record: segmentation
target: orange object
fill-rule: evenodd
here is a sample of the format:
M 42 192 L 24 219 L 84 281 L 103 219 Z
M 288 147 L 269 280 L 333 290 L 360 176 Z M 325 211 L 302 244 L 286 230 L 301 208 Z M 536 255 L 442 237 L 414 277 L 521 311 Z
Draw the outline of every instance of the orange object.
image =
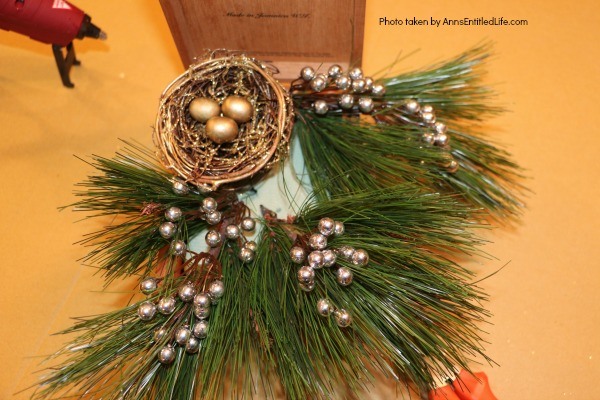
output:
M 440 387 L 433 390 L 429 391 L 428 396 L 428 400 L 461 400 L 455 393 L 453 388 L 450 384 Z
M 452 384 L 456 395 L 461 400 L 498 400 L 492 392 L 489 385 L 488 378 L 485 373 L 479 372 L 472 374 L 466 370 L 462 370 Z

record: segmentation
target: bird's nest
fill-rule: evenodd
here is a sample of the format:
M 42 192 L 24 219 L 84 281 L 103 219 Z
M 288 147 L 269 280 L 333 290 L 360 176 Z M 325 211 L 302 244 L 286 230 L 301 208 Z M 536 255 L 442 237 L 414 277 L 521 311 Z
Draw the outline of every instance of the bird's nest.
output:
M 248 179 L 271 168 L 288 150 L 290 134 L 293 122 L 293 107 L 289 94 L 272 75 L 270 67 L 243 55 L 228 54 L 221 56 L 212 53 L 210 57 L 193 65 L 166 88 L 161 97 L 154 134 L 154 140 L 160 160 L 166 168 L 175 173 L 187 182 L 206 190 L 215 190 L 220 186 Z M 254 109 L 254 116 L 250 121 L 240 125 L 238 136 L 230 143 L 216 144 L 205 135 L 205 125 L 192 118 L 188 109 L 193 99 L 202 97 L 212 99 L 221 104 L 225 98 L 232 95 L 241 96 L 249 100 Z

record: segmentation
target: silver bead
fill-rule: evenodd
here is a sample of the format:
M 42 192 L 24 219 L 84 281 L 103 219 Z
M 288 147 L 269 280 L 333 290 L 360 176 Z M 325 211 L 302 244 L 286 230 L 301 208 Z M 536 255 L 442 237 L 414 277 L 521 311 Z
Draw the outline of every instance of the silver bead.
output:
M 211 247 L 218 247 L 222 240 L 221 235 L 218 231 L 213 230 L 209 230 L 206 234 L 205 239 L 206 243 Z
M 442 155 L 444 156 L 443 157 L 441 162 L 441 166 L 445 168 L 451 167 L 450 166 L 451 164 L 454 159 L 452 155 L 450 153 L 446 153 Z
M 188 326 L 180 326 L 175 332 L 174 338 L 176 342 L 180 345 L 185 345 L 187 341 L 190 337 L 191 336 L 191 332 Z
M 138 313 L 138 317 L 143 321 L 150 321 L 154 316 L 156 312 L 156 306 L 151 302 L 148 301 L 144 302 L 139 305 L 137 313 Z
M 257 252 L 256 251 L 258 247 L 257 243 L 254 241 L 250 240 L 250 241 L 245 242 L 243 246 L 248 249 L 252 250 L 253 252 Z
M 434 143 L 435 135 L 432 133 L 424 133 L 422 136 L 422 140 L 426 143 L 431 145 L 432 144 Z
M 300 74 L 302 79 L 305 81 L 309 82 L 310 81 L 315 77 L 315 71 L 312 67 L 308 66 L 307 66 L 302 69 Z
M 434 124 L 436 120 L 435 114 L 431 112 L 422 112 L 421 115 L 421 117 L 424 123 L 429 124 Z
M 354 80 L 363 78 L 363 73 L 361 69 L 357 67 L 356 67 L 352 69 L 351 69 L 348 74 L 351 79 Z
M 197 322 L 196 322 L 194 326 L 193 327 L 192 332 L 194 336 L 200 339 L 203 339 L 207 337 L 208 329 L 208 324 L 206 321 L 202 320 Z
M 342 109 L 348 110 L 352 108 L 354 104 L 354 99 L 353 95 L 349 94 L 345 94 L 341 95 L 339 99 L 339 104 Z
M 217 202 L 214 198 L 210 197 L 207 197 L 202 200 L 202 205 L 201 207 L 203 211 L 207 213 L 209 212 L 216 211 L 218 207 L 218 203 Z
M 355 250 L 353 247 L 349 246 L 343 246 L 336 250 L 338 255 L 339 256 L 343 259 L 349 261 L 351 260 Z
M 370 92 L 373 88 L 374 82 L 372 78 L 370 77 L 366 77 L 364 78 L 365 84 L 365 92 Z
M 206 292 L 202 292 L 197 294 L 194 298 L 193 302 L 194 306 L 196 306 L 202 308 L 208 308 L 211 304 L 211 298 Z
M 449 164 L 447 168 L 447 171 L 451 173 L 455 173 L 459 168 L 459 164 L 456 160 L 452 160 Z
M 314 281 L 315 274 L 314 269 L 309 266 L 302 266 L 298 271 L 297 275 L 298 279 L 301 284 L 309 284 Z
M 169 207 L 165 212 L 165 217 L 168 221 L 175 222 L 176 222 L 181 219 L 182 215 L 182 212 L 180 208 L 176 207 Z
M 343 73 L 342 68 L 341 66 L 337 64 L 334 64 L 330 66 L 328 70 L 328 76 L 333 79 L 338 77 Z
M 343 286 L 347 286 L 351 284 L 353 279 L 353 274 L 351 270 L 345 267 L 340 267 L 336 272 L 336 278 L 339 284 Z
M 251 231 L 255 229 L 255 224 L 256 226 L 255 220 L 249 217 L 245 217 L 241 222 L 241 229 L 245 230 L 246 231 Z
M 213 301 L 213 304 L 220 298 L 223 296 L 225 287 L 224 286 L 223 282 L 219 280 L 213 280 L 209 286 L 208 291 Z
M 336 86 L 340 89 L 342 90 L 346 90 L 350 88 L 352 83 L 350 78 L 348 76 L 342 75 L 338 77 L 337 77 L 335 81 Z
M 382 97 L 385 95 L 386 91 L 385 86 L 381 84 L 374 84 L 372 87 L 371 92 L 372 96 L 377 97 Z
M 310 282 L 305 284 L 303 283 L 302 282 L 299 286 L 301 289 L 302 290 L 306 292 L 310 292 L 310 291 L 314 290 L 315 286 L 315 282 L 313 281 Z
M 238 256 L 241 261 L 245 263 L 252 262 L 255 256 L 255 255 L 254 251 L 248 248 L 244 247 L 245 248 L 240 249 Z
M 211 212 L 207 212 L 205 218 L 206 222 L 210 225 L 214 225 L 218 224 L 221 220 L 222 216 L 220 212 L 218 211 L 209 211 Z
M 365 83 L 364 79 L 356 79 L 352 81 L 352 91 L 355 93 L 363 93 L 366 91 L 365 87 Z
M 290 257 L 293 263 L 300 264 L 306 259 L 306 254 L 305 250 L 301 247 L 297 246 L 295 246 L 291 248 L 290 253 Z
M 174 180 L 172 188 L 173 188 L 173 192 L 179 195 L 187 195 L 189 192 L 189 187 L 184 182 L 179 180 Z
M 317 310 L 320 315 L 326 317 L 330 315 L 333 311 L 333 306 L 329 300 L 324 298 L 318 300 L 317 305 Z
M 203 320 L 208 318 L 211 310 L 210 307 L 205 307 L 207 308 L 201 307 L 194 307 L 194 314 L 198 319 Z
M 323 267 L 324 265 L 324 256 L 322 252 L 317 250 L 312 252 L 308 255 L 307 261 L 310 267 L 314 269 L 319 269 Z
M 334 231 L 335 225 L 335 221 L 330 218 L 326 217 L 321 219 L 320 220 L 318 224 L 318 229 L 321 234 L 325 236 L 330 236 Z
M 237 225 L 233 224 L 231 224 L 226 227 L 225 234 L 228 239 L 237 239 L 240 235 L 240 229 Z
M 443 133 L 436 133 L 434 137 L 434 144 L 437 146 L 443 147 L 448 145 L 450 141 L 450 137 L 447 134 Z
M 179 256 L 180 256 L 186 253 L 187 247 L 184 241 L 180 240 L 176 240 L 171 242 L 170 250 L 172 254 Z
M 337 325 L 342 328 L 348 327 L 352 322 L 352 318 L 350 314 L 344 309 L 339 309 L 334 312 L 334 316 L 336 320 Z
M 187 283 L 185 284 L 179 288 L 178 295 L 180 299 L 184 302 L 191 302 L 194 298 L 196 294 L 196 289 L 192 283 Z
M 368 264 L 369 260 L 369 255 L 367 251 L 363 249 L 356 249 L 352 257 L 352 262 L 354 265 L 361 266 L 365 266 Z
M 360 110 L 363 114 L 368 114 L 372 112 L 374 108 L 374 103 L 372 99 L 368 97 L 363 97 L 358 100 L 359 111 Z
M 313 91 L 317 92 L 321 92 L 326 87 L 327 83 L 326 79 L 322 79 L 324 78 L 320 76 L 317 76 L 310 82 L 310 86 Z
M 336 253 L 332 250 L 331 249 L 327 249 L 322 251 L 323 259 L 323 266 L 326 267 L 330 267 L 334 265 L 336 263 L 337 257 Z
M 309 241 L 309 246 L 314 249 L 321 250 L 327 247 L 327 237 L 320 233 L 315 233 L 310 236 Z
M 417 114 L 420 110 L 421 108 L 419 103 L 415 100 L 408 100 L 404 105 L 404 107 L 408 113 L 413 114 Z
M 207 194 L 213 192 L 214 190 L 213 186 L 206 184 L 201 184 L 197 183 L 196 186 L 201 194 Z
M 339 221 L 335 221 L 334 230 L 334 235 L 336 236 L 340 236 L 344 234 L 345 232 L 345 227 L 343 222 Z
M 429 105 L 425 105 L 421 107 L 420 112 L 423 113 L 433 113 L 434 111 L 433 106 Z
M 192 336 L 191 335 L 185 345 L 185 349 L 187 353 L 192 354 L 194 354 L 198 352 L 200 343 L 198 339 Z
M 155 330 L 153 337 L 153 340 L 156 342 L 160 342 L 167 336 L 169 332 L 168 331 L 165 327 L 161 327 L 161 328 Z
M 158 283 L 156 279 L 151 277 L 147 277 L 149 278 L 146 278 L 140 282 L 140 289 L 143 294 L 148 295 L 152 293 L 157 289 Z
M 328 108 L 328 103 L 324 100 L 317 100 L 313 105 L 315 113 L 319 115 L 323 115 L 327 114 L 329 107 Z
M 167 297 L 161 298 L 157 306 L 158 311 L 162 314 L 164 315 L 168 315 L 174 312 L 176 305 L 176 300 L 172 297 L 171 296 Z
M 447 128 L 445 124 L 441 122 L 436 122 L 434 125 L 435 132 L 439 134 L 444 134 L 447 132 Z
M 158 359 L 161 363 L 166 365 L 170 364 L 175 360 L 176 354 L 175 350 L 171 345 L 167 345 L 160 350 L 158 355 Z
M 165 222 L 160 225 L 159 230 L 160 235 L 165 239 L 169 239 L 173 237 L 176 233 L 177 229 L 177 225 L 171 222 Z

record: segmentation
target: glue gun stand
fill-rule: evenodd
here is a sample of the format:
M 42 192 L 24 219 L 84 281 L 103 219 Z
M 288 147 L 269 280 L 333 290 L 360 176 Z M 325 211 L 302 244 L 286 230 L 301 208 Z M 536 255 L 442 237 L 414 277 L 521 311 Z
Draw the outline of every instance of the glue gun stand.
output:
M 77 60 L 74 46 L 72 41 L 64 48 L 66 52 L 63 51 L 63 46 L 53 44 L 52 47 L 53 52 L 59 72 L 62 82 L 64 86 L 69 88 L 73 88 L 74 86 L 70 79 L 70 70 L 73 65 L 79 65 L 81 64 L 79 60 Z

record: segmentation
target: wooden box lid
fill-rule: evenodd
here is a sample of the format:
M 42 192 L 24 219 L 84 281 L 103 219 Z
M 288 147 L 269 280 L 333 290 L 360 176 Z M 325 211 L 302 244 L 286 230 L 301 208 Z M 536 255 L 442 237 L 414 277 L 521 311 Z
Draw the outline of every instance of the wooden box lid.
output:
M 359 67 L 362 55 L 365 15 L 365 0 L 328 0 L 324 1 L 298 0 L 160 0 L 161 5 L 180 55 L 186 67 L 193 63 L 196 57 L 201 57 L 209 50 L 221 49 L 240 50 L 249 55 L 273 64 L 279 69 L 278 79 L 285 80 L 298 78 L 301 67 L 309 65 L 324 72 L 329 65 L 337 63 L 345 69 L 350 65 Z

